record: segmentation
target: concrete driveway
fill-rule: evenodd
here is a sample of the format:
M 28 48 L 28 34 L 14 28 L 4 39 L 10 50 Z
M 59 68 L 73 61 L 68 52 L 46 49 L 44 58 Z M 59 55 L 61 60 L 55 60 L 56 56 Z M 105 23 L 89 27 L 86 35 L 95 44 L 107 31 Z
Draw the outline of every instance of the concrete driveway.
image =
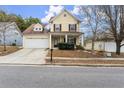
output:
M 30 65 L 35 64 L 45 64 L 45 59 L 47 52 L 47 50 L 43 49 L 22 49 L 18 51 L 9 55 L 4 56 L 0 56 L 0 63 L 16 64 L 32 64 Z

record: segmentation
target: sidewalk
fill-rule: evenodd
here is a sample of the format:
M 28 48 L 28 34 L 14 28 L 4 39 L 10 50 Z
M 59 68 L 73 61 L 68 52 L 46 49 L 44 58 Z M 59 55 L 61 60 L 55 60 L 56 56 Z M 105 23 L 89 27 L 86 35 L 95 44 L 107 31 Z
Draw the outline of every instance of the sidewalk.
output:
M 72 66 L 102 66 L 109 67 L 107 66 L 111 67 L 109 66 L 120 67 L 120 66 L 123 67 L 124 65 L 124 58 L 73 58 L 59 57 L 53 57 L 53 61 L 52 62 L 50 61 L 50 57 L 46 57 L 46 64 L 51 64 L 52 63 L 53 65 L 57 65 Z
M 53 59 L 63 59 L 67 60 L 65 59 L 70 60 L 123 60 L 124 62 L 124 58 L 75 58 L 63 57 L 53 57 Z M 46 57 L 46 59 L 50 59 L 50 57 Z

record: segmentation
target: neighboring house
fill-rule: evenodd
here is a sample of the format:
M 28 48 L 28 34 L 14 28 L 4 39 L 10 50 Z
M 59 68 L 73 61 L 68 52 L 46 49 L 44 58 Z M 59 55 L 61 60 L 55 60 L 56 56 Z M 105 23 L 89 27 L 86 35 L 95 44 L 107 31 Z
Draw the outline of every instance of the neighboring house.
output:
M 3 45 L 4 44 L 4 40 L 6 45 L 11 45 L 15 44 L 19 46 L 23 45 L 22 44 L 22 34 L 20 30 L 15 22 L 0 22 L 0 45 Z
M 107 33 L 102 33 L 104 34 L 100 33 L 99 36 L 96 41 L 94 45 L 94 50 L 102 51 L 111 52 L 116 52 L 116 44 L 113 37 L 111 35 L 107 30 Z M 84 45 L 85 49 L 91 50 L 92 48 L 92 42 L 88 40 L 85 45 L 85 47 Z M 121 52 L 124 52 L 124 46 L 121 47 Z M 122 41 L 122 44 L 124 44 L 124 41 Z
M 79 20 L 75 17 L 69 12 L 67 10 L 63 10 L 60 14 L 50 19 L 49 23 L 50 27 L 50 31 L 43 30 L 44 26 L 43 25 L 38 23 L 39 24 L 33 24 L 28 28 L 24 31 L 23 36 L 23 47 L 26 48 L 51 48 L 49 49 L 53 48 L 56 48 L 58 43 L 66 42 L 67 43 L 72 43 L 76 45 L 82 45 L 83 47 L 83 34 L 84 33 L 80 32 L 80 20 Z

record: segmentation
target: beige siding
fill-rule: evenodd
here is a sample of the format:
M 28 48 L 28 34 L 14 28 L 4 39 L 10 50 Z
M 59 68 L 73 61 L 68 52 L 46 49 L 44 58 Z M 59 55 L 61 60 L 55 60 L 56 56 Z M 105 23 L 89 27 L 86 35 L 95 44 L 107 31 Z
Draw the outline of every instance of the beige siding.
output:
M 53 24 L 61 24 L 61 29 L 64 33 L 64 31 L 69 31 L 69 24 L 77 24 L 77 31 L 79 31 L 79 22 L 72 17 L 71 15 L 66 12 L 64 12 L 60 15 L 52 22 L 51 27 L 51 32 L 54 32 L 53 26 L 55 25 Z M 64 17 L 64 14 L 66 14 L 66 17 Z

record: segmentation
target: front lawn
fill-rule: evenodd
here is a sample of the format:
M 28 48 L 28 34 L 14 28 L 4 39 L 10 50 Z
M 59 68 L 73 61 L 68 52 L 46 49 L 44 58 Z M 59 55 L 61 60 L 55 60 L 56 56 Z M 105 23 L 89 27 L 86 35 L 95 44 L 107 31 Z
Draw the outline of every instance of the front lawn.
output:
M 107 57 L 105 56 L 105 52 L 96 51 L 95 50 L 93 54 L 90 50 L 60 50 L 56 49 L 54 50 L 53 51 L 53 57 L 65 57 L 78 58 L 103 58 Z M 121 53 L 119 56 L 114 53 L 111 53 L 111 58 L 124 58 L 124 53 Z M 50 57 L 51 52 L 49 50 L 47 57 Z
M 6 50 L 5 52 L 3 46 L 0 46 L 0 56 L 2 56 L 10 54 L 19 50 L 20 50 L 20 48 L 16 46 L 6 46 Z
M 91 51 L 79 50 L 59 50 L 55 49 L 54 51 L 53 49 L 53 57 L 66 57 L 79 58 L 93 58 L 104 57 L 103 54 L 104 53 L 99 52 L 91 53 Z M 51 52 L 49 51 L 47 56 L 50 57 Z

